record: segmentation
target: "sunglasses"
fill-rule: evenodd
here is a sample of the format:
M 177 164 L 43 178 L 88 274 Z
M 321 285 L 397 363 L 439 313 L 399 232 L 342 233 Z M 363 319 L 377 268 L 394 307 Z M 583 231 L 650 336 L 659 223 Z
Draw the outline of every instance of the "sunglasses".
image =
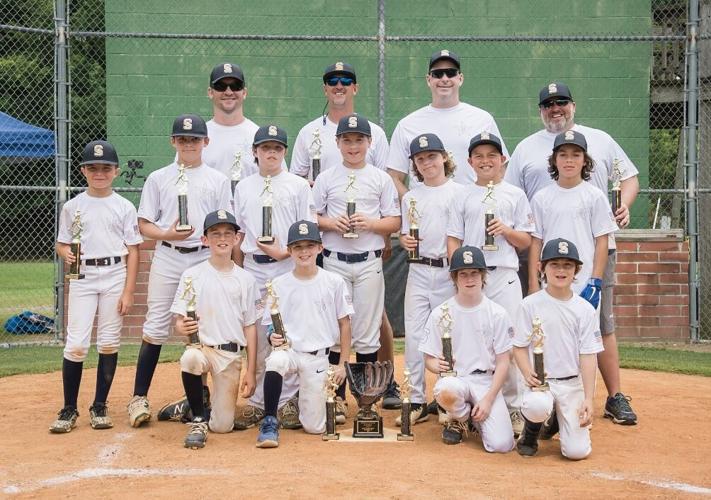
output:
M 433 78 L 440 79 L 445 75 L 449 78 L 453 78 L 459 74 L 459 70 L 455 68 L 443 68 L 439 69 L 435 69 L 430 71 L 429 73 Z
M 325 81 L 327 85 L 332 87 L 337 86 L 339 82 L 344 86 L 349 86 L 353 84 L 354 83 L 354 79 L 349 77 L 340 77 L 336 76 L 330 78 Z
M 236 81 L 228 83 L 223 81 L 216 81 L 212 86 L 213 89 L 217 91 L 222 92 L 226 91 L 228 87 L 233 91 L 240 91 L 244 89 L 244 83 L 240 81 Z
M 571 101 L 567 99 L 555 99 L 544 102 L 541 106 L 542 108 L 548 109 L 556 105 L 560 107 L 563 107 L 569 104 Z

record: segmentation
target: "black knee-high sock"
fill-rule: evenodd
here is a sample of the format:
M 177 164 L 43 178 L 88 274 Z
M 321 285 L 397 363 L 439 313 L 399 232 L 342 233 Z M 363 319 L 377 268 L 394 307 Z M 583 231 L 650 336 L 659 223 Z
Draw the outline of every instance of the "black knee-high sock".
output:
M 334 365 L 338 365 L 340 360 L 340 352 L 330 351 L 329 354 L 329 364 Z M 341 399 L 345 399 L 346 382 L 345 381 L 336 389 L 336 396 L 340 397 Z
M 75 362 L 63 358 L 62 373 L 64 397 L 64 407 L 70 406 L 76 409 L 83 367 L 83 362 Z
M 97 370 L 96 392 L 95 393 L 94 404 L 99 403 L 105 404 L 113 381 L 117 365 L 118 353 L 111 354 L 99 354 L 99 358 Z
M 282 390 L 283 377 L 278 372 L 272 371 L 266 371 L 264 379 L 264 391 L 265 415 L 276 417 L 277 415 L 278 405 Z
M 143 341 L 139 352 L 134 387 L 134 395 L 143 396 L 147 396 L 148 391 L 158 362 L 162 345 L 156 345 Z
M 200 417 L 204 418 L 204 411 L 202 383 L 202 376 L 192 374 L 187 372 L 181 372 L 183 384 L 186 396 L 194 417 Z

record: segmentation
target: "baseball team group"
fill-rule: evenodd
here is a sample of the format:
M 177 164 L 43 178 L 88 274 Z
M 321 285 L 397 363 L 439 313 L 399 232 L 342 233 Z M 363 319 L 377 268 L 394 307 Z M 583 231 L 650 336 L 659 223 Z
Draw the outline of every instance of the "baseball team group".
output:
M 92 429 L 113 428 L 107 402 L 116 369 L 123 319 L 133 304 L 141 242 L 155 239 L 147 292 L 147 310 L 128 413 L 130 425 L 138 428 L 154 417 L 147 397 L 163 345 L 172 329 L 187 342 L 179 365 L 185 396 L 160 408 L 156 419 L 187 422 L 186 448 L 204 448 L 209 433 L 225 433 L 258 427 L 257 448 L 278 447 L 280 429 L 300 429 L 316 435 L 326 431 L 326 384 L 335 392 L 335 422 L 346 423 L 346 364 L 351 358 L 366 363 L 393 361 L 393 333 L 386 314 L 383 263 L 390 255 L 393 232 L 410 257 L 404 302 L 407 396 L 412 424 L 439 417 L 444 444 L 457 444 L 476 434 L 487 451 L 535 456 L 539 441 L 560 434 L 561 455 L 576 461 L 591 454 L 590 429 L 598 368 L 608 393 L 603 414 L 617 424 L 634 425 L 638 420 L 621 388 L 613 309 L 616 257 L 614 232 L 630 223 L 630 208 L 639 190 L 636 167 L 609 133 L 574 123 L 576 105 L 569 87 L 559 80 L 547 84 L 539 91 L 539 111 L 544 128 L 521 141 L 510 156 L 492 114 L 459 100 L 464 77 L 459 56 L 450 50 L 440 50 L 431 55 L 425 77 L 432 102 L 399 120 L 389 142 L 382 128 L 353 111 L 359 87 L 354 67 L 343 61 L 328 66 L 323 73 L 324 113 L 302 128 L 292 146 L 290 167 L 285 163 L 289 144 L 286 131 L 277 124 L 257 125 L 243 114 L 249 88 L 243 71 L 237 64 L 221 63 L 211 71 L 207 93 L 213 108 L 212 120 L 188 113 L 174 119 L 170 141 L 176 152 L 174 162 L 151 173 L 145 181 L 138 209 L 111 188 L 119 172 L 119 157 L 113 145 L 100 139 L 86 145 L 80 165 L 89 188 L 63 205 L 55 250 L 66 265 L 80 267 L 69 283 L 68 320 L 62 370 L 64 405 L 49 431 L 68 434 L 77 424 L 79 387 L 95 320 L 98 361 L 95 397 L 88 412 Z M 385 411 L 402 408 L 401 390 L 393 376 L 382 399 Z M 426 400 L 426 370 L 438 374 L 432 403 Z M 617 201 L 607 195 L 611 180 Z M 238 410 L 238 396 L 250 401 Z

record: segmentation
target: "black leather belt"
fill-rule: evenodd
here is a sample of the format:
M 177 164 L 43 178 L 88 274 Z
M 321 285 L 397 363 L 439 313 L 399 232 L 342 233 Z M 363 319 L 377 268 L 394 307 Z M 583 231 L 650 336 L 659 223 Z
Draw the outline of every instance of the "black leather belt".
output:
M 255 262 L 259 264 L 265 264 L 270 263 L 277 262 L 277 260 L 267 255 L 256 254 L 252 254 L 252 257 Z
M 552 377 L 546 377 L 546 380 L 559 381 L 564 381 L 573 379 L 578 377 L 578 375 L 573 375 L 571 376 L 554 378 Z
M 113 257 L 108 257 L 92 259 L 87 259 L 82 261 L 85 265 L 92 266 L 107 266 L 117 264 L 123 259 L 119 256 L 115 256 Z
M 490 373 L 488 370 L 483 370 L 477 369 L 473 371 L 472 370 L 471 374 L 487 374 L 489 373 L 494 374 L 495 372 L 493 369 Z
M 418 264 L 427 265 L 433 267 L 443 268 L 445 264 L 445 259 L 442 258 L 438 259 L 433 259 L 425 257 L 421 257 L 416 261 L 409 262 L 413 264 Z
M 487 266 L 487 271 L 493 271 L 497 269 L 497 266 Z
M 240 352 L 242 348 L 242 346 L 236 343 L 231 342 L 229 343 L 212 346 L 207 346 L 214 349 L 226 351 L 236 353 Z
M 206 249 L 209 247 L 203 245 L 194 247 L 182 247 L 173 245 L 165 241 L 162 241 L 161 244 L 166 247 L 171 248 L 177 251 L 182 254 L 187 254 L 196 252 L 202 249 Z
M 306 354 L 309 354 L 315 356 L 321 353 L 322 352 L 325 354 L 323 355 L 328 355 L 330 352 L 330 348 L 324 348 L 326 349 L 315 350 L 317 351 L 306 352 Z
M 354 254 L 350 254 L 335 252 L 337 257 L 338 260 L 348 263 L 358 263 L 366 261 L 368 259 L 370 252 L 366 252 Z M 377 250 L 372 251 L 377 259 L 383 254 L 381 249 Z M 327 249 L 323 249 L 323 255 L 328 258 L 333 252 Z

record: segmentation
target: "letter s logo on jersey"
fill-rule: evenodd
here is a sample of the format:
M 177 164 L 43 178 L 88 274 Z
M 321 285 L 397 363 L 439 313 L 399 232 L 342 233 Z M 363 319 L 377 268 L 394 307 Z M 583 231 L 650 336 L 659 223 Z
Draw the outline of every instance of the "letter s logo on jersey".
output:
M 232 65 L 228 63 L 227 63 L 223 65 L 223 71 L 226 73 L 231 73 L 233 72 Z
M 569 252 L 568 242 L 562 241 L 558 243 L 558 253 L 560 254 L 567 255 Z
M 103 157 L 104 154 L 103 145 L 98 144 L 94 146 L 93 153 L 94 153 L 94 157 Z
M 183 130 L 192 130 L 193 127 L 192 120 L 191 118 L 185 118 L 183 121 Z
M 358 125 L 357 117 L 355 116 L 350 116 L 348 120 L 348 127 L 351 128 L 356 128 Z
M 423 136 L 422 135 L 419 139 L 419 147 L 422 148 L 428 147 L 428 142 L 427 137 Z

